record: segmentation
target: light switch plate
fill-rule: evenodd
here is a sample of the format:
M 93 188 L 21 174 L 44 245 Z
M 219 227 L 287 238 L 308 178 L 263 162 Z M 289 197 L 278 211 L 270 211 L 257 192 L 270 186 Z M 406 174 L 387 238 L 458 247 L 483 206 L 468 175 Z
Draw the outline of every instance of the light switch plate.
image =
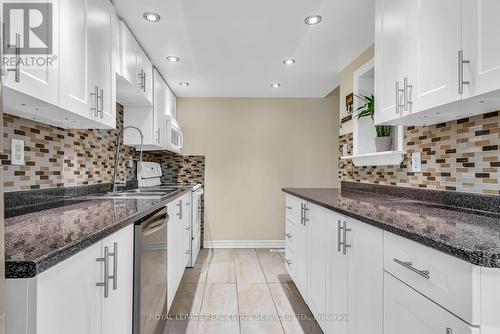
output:
M 25 163 L 24 148 L 24 140 L 12 139 L 11 142 L 11 164 L 14 165 L 24 165 Z
M 348 147 L 347 143 L 344 143 L 342 147 L 343 152 L 342 155 L 343 156 L 347 156 L 348 154 Z
M 411 168 L 412 172 L 420 172 L 422 171 L 421 158 L 421 152 L 413 152 L 411 156 Z

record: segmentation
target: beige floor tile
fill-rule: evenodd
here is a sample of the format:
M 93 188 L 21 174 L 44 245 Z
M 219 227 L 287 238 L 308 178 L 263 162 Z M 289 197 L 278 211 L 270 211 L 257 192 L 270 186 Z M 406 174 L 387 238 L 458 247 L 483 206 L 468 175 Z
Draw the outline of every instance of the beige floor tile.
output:
M 196 264 L 207 264 L 210 257 L 210 249 L 200 249 L 196 262 Z
M 290 276 L 287 271 L 283 262 L 277 263 L 279 262 L 272 262 L 268 263 L 264 262 L 265 263 L 261 263 L 264 274 L 267 282 L 271 283 L 278 282 L 291 282 L 292 280 Z
M 262 270 L 259 262 L 249 262 L 247 263 L 236 263 L 236 278 L 238 283 L 265 283 L 266 281 L 264 274 Z
M 235 264 L 231 262 L 229 263 L 214 263 L 210 264 L 207 277 L 207 282 L 212 283 L 232 283 L 236 282 Z
M 203 297 L 205 284 L 180 284 L 177 292 L 169 312 L 170 316 L 181 315 L 195 315 L 199 314 Z
M 270 321 L 248 320 L 244 320 L 240 322 L 241 328 L 241 334 L 284 334 L 283 329 L 281 324 L 279 320 L 275 321 Z
M 239 322 L 238 320 L 212 321 L 204 320 L 200 320 L 198 326 L 197 333 L 200 334 L 240 334 Z
M 203 284 L 206 280 L 209 266 L 206 264 L 194 264 L 196 265 L 192 268 L 186 268 L 182 278 L 181 283 Z
M 197 329 L 198 321 L 196 320 L 169 320 L 167 323 L 167 329 L 166 333 L 161 333 L 164 334 L 195 334 Z
M 272 317 L 277 315 L 276 309 L 268 287 L 267 283 L 237 283 L 238 295 L 239 313 L 243 315 L 261 315 L 265 317 Z
M 323 332 L 315 320 L 283 320 L 282 325 L 286 334 L 323 334 Z
M 283 263 L 283 259 L 282 258 L 278 252 L 272 252 L 268 250 L 270 249 L 257 249 L 256 252 L 259 259 L 261 263 Z
M 235 263 L 259 263 L 259 259 L 258 258 L 255 250 L 253 249 L 235 249 L 234 252 Z
M 207 263 L 213 264 L 214 263 L 233 263 L 234 261 L 234 250 L 232 249 L 210 249 L 207 254 L 207 260 L 206 258 Z
M 268 284 L 275 304 L 279 315 L 289 316 L 290 315 L 311 315 L 311 311 L 310 311 L 296 287 L 291 281 L 286 283 L 272 283 Z
M 201 314 L 206 315 L 236 315 L 238 311 L 237 292 L 235 283 L 207 283 L 205 289 L 201 310 Z

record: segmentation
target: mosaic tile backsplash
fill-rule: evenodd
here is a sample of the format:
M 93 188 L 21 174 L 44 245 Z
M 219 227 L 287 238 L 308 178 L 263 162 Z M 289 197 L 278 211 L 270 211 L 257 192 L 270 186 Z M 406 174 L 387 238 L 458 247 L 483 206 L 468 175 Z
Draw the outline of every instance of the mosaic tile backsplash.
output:
M 352 161 L 339 160 L 339 177 L 341 181 L 348 181 L 423 188 L 442 190 L 500 195 L 500 116 L 498 111 L 486 114 L 426 127 L 407 127 L 405 134 L 405 145 L 406 155 L 403 162 L 400 166 L 369 166 L 357 167 L 353 166 Z M 411 173 L 410 158 L 411 154 L 418 151 L 422 152 L 422 173 Z M 339 137 L 339 151 L 341 156 L 343 143 L 348 143 L 349 153 L 352 154 L 352 133 Z
M 4 191 L 13 191 L 96 184 L 103 183 L 110 183 L 113 171 L 115 145 L 117 136 L 123 125 L 123 107 L 117 104 L 117 130 L 80 130 L 64 129 L 10 115 L 4 114 L 3 118 L 4 132 L 4 151 L 0 156 L 4 172 Z M 204 184 L 204 157 L 185 156 L 164 152 L 152 154 L 144 153 L 144 160 L 162 162 L 165 175 L 165 182 L 181 182 L 185 183 L 198 182 Z M 10 138 L 25 140 L 25 166 L 11 165 L 10 154 Z M 126 172 L 127 180 L 135 179 L 135 168 L 127 168 L 126 162 L 122 157 L 131 156 L 137 160 L 140 156 L 133 148 L 121 145 L 121 159 L 119 169 L 119 177 L 123 178 Z

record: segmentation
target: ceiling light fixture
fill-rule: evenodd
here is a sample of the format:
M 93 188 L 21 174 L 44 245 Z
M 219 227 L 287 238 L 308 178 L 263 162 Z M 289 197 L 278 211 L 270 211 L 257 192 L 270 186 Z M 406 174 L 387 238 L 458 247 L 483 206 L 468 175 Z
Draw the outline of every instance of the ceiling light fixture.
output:
M 172 63 L 176 63 L 180 61 L 180 58 L 176 56 L 168 56 L 166 57 L 167 61 L 168 61 Z
M 272 83 L 270 86 L 273 88 L 278 88 L 282 85 L 279 83 Z
M 283 64 L 286 65 L 291 65 L 295 64 L 296 60 L 292 58 L 287 59 L 283 60 Z
M 143 14 L 143 17 L 146 21 L 151 22 L 157 22 L 161 19 L 160 18 L 159 14 L 151 12 L 147 12 Z
M 179 85 L 183 87 L 186 87 L 190 85 L 188 82 L 180 82 Z
M 315 25 L 320 23 L 322 19 L 323 18 L 319 15 L 313 15 L 305 18 L 305 20 L 304 20 L 307 25 Z

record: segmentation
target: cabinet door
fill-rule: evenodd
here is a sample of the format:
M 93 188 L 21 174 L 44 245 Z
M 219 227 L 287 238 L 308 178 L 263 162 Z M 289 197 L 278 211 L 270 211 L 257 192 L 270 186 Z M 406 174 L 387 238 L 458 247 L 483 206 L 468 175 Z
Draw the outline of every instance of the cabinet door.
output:
M 110 274 L 114 277 L 109 280 L 109 298 L 103 298 L 102 307 L 102 333 L 111 334 L 132 333 L 132 326 L 133 284 L 133 261 L 134 255 L 133 248 L 134 226 L 130 225 L 102 240 L 103 248 L 108 247 L 109 251 L 116 254 L 108 259 Z
M 154 108 L 154 122 L 155 139 L 158 145 L 163 148 L 166 148 L 166 122 L 165 115 L 167 111 L 168 105 L 168 88 L 166 84 L 161 76 L 155 68 L 153 72 L 154 82 L 154 100 L 153 104 Z
M 335 315 L 336 319 L 330 319 L 327 324 L 327 329 L 326 333 L 331 334 L 343 334 L 347 333 L 347 321 L 343 315 L 347 316 L 348 312 L 347 307 L 347 289 L 348 285 L 347 280 L 347 255 L 343 253 L 343 249 L 340 243 L 343 237 L 341 228 L 344 221 L 348 221 L 346 217 L 332 212 L 333 217 L 333 221 L 328 223 L 326 233 L 328 242 L 327 245 L 326 268 L 326 315 Z
M 407 53 L 406 49 L 407 25 L 407 9 L 406 2 L 409 0 L 377 0 L 376 5 L 375 51 L 375 94 L 377 101 L 375 115 L 375 122 L 380 123 L 387 122 L 398 118 L 400 110 L 396 105 L 396 83 L 398 82 L 401 89 L 403 88 L 403 74 L 406 68 L 406 61 Z
M 295 252 L 294 275 L 294 282 L 296 285 L 303 298 L 306 300 L 308 299 L 307 292 L 307 278 L 308 276 L 307 269 L 308 247 L 307 249 L 308 235 L 307 222 L 305 222 L 301 219 L 298 224 L 295 228 Z M 301 205 L 308 205 L 304 202 L 301 202 Z
M 99 97 L 98 101 L 99 107 L 102 112 L 98 115 L 94 114 L 96 121 L 115 128 L 116 123 L 116 111 L 113 82 L 115 77 L 114 71 L 112 45 L 113 47 L 113 29 L 114 11 L 112 6 L 108 0 L 88 0 L 87 17 L 88 51 L 89 52 L 88 63 L 89 74 L 88 87 L 89 91 L 95 91 L 96 87 L 99 91 Z
M 103 256 L 100 241 L 84 250 L 67 259 L 46 271 L 41 273 L 37 278 L 36 305 L 36 333 L 65 334 L 69 333 L 76 334 L 101 333 L 101 302 L 103 298 L 103 288 L 95 286 L 97 282 L 102 282 L 102 264 L 97 262 L 96 259 Z
M 408 110 L 404 110 L 403 114 L 415 113 L 460 100 L 461 96 L 458 91 L 458 81 L 457 54 L 461 47 L 461 20 L 460 1 L 454 0 L 420 0 L 416 1 L 405 1 L 408 5 L 408 35 L 407 39 L 409 47 L 407 72 L 404 76 L 412 87 L 407 87 L 406 100 L 414 103 L 406 105 Z
M 188 265 L 191 255 L 191 248 L 192 236 L 191 229 L 192 211 L 191 195 L 190 193 L 185 196 L 184 209 L 183 215 L 184 223 L 183 225 L 184 229 L 184 245 L 185 261 L 184 268 Z
M 121 58 L 121 75 L 129 82 L 138 86 L 139 86 L 139 79 L 137 70 L 138 68 L 138 46 L 133 36 L 124 22 L 125 21 L 120 21 L 120 48 Z
M 498 14 L 500 11 L 500 1 L 494 0 L 462 0 L 462 26 L 464 58 L 470 60 L 470 64 L 464 64 L 464 79 L 470 81 L 470 85 L 464 85 L 464 98 L 483 94 L 500 89 L 500 45 L 498 37 L 500 34 L 500 26 L 498 23 Z
M 138 58 L 138 73 L 140 73 L 144 76 L 143 83 L 143 88 L 141 92 L 150 104 L 153 102 L 153 67 L 151 62 L 143 50 L 139 46 L 138 53 L 139 51 Z
M 79 1 L 60 1 L 60 26 L 65 28 L 60 30 L 60 55 L 59 60 L 60 72 L 59 105 L 62 109 L 69 110 L 74 113 L 90 119 L 94 118 L 94 114 L 91 109 L 96 107 L 96 99 L 90 94 L 96 91 L 92 89 L 89 91 L 89 51 L 87 29 L 87 0 Z
M 327 224 L 333 224 L 331 211 L 312 204 L 309 207 L 309 220 L 307 228 L 308 229 L 307 236 L 307 265 L 308 269 L 307 290 L 307 303 L 313 314 L 317 316 L 326 314 L 326 263 L 327 239 L 326 228 Z M 323 320 L 317 320 L 324 331 L 326 330 L 326 322 Z
M 442 334 L 446 333 L 459 334 L 479 334 L 479 328 L 472 327 L 453 315 L 430 300 L 415 291 L 386 272 L 384 275 L 384 334 L 420 334 L 424 333 L 429 334 Z
M 35 3 L 52 4 L 52 36 L 42 36 L 42 39 L 34 47 L 46 44 L 45 41 L 51 40 L 52 53 L 36 55 L 28 54 L 20 54 L 21 58 L 26 57 L 38 56 L 47 60 L 46 66 L 28 66 L 18 65 L 19 73 L 19 80 L 16 82 L 16 76 L 14 71 L 7 71 L 10 69 L 14 70 L 16 66 L 11 66 L 4 69 L 6 74 L 3 79 L 3 85 L 6 87 L 48 103 L 57 106 L 59 93 L 58 60 L 49 61 L 46 57 L 58 56 L 59 52 L 59 0 L 42 0 Z M 15 65 L 16 34 L 18 34 L 22 46 L 26 47 L 22 41 L 27 38 L 24 34 L 24 25 L 15 23 L 23 22 L 23 15 L 28 14 L 23 10 L 12 10 L 10 13 L 10 33 L 6 42 L 14 47 L 8 49 L 12 52 L 2 56 L 12 58 Z M 10 94 L 4 93 L 5 104 L 9 104 Z M 41 19 L 48 19 L 46 16 Z M 11 2 L 15 4 L 16 0 Z
M 349 218 L 347 224 L 347 228 L 351 230 L 346 232 L 346 243 L 351 246 L 347 249 L 348 269 L 348 313 L 350 317 L 348 324 L 348 330 L 349 334 L 363 334 L 367 333 L 376 334 L 382 334 L 383 308 L 383 231 L 376 227 Z

